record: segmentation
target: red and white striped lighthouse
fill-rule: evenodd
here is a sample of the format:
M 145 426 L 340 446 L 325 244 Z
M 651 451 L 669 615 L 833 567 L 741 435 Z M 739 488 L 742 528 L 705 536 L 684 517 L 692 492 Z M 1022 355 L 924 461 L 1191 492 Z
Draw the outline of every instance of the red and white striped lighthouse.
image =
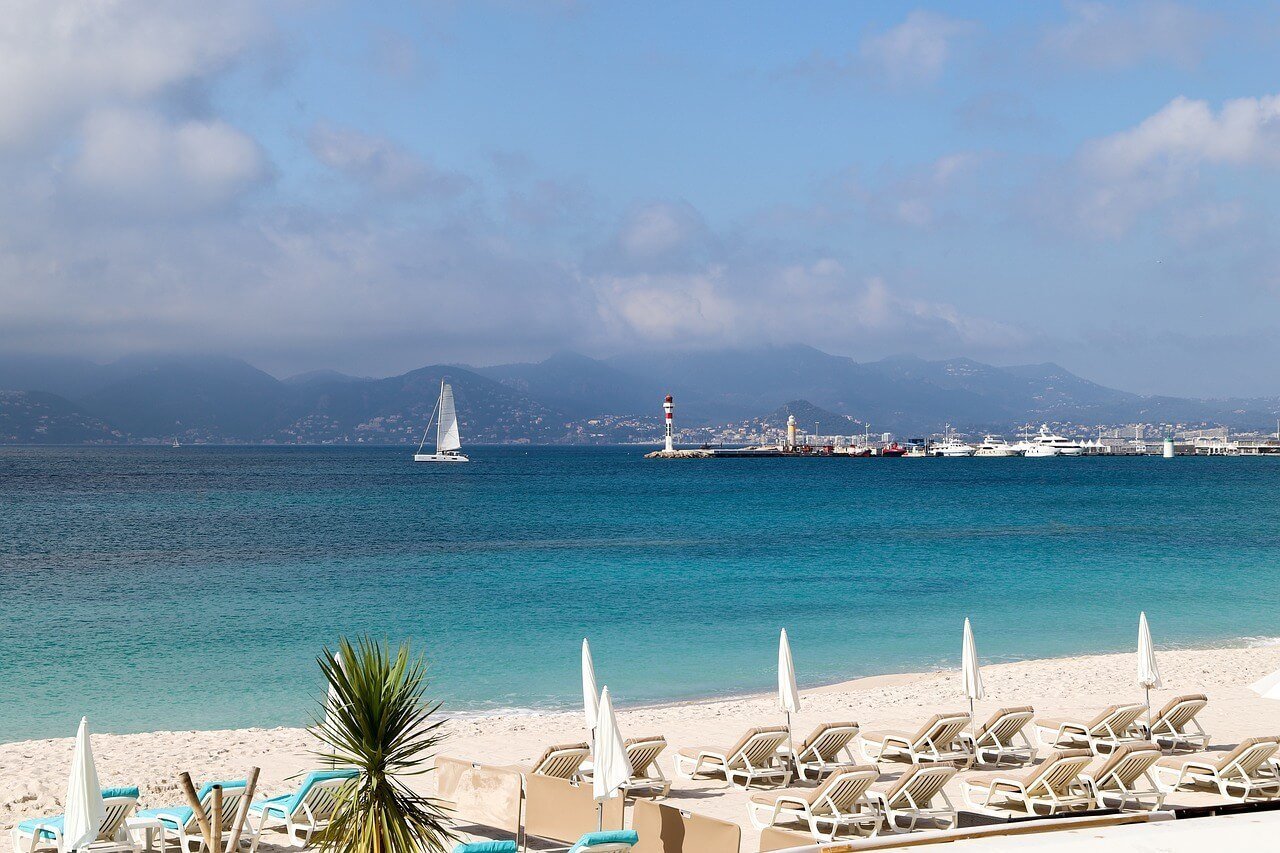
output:
M 672 395 L 666 395 L 663 405 L 665 416 L 665 451 L 669 453 L 674 452 L 673 415 L 674 405 Z

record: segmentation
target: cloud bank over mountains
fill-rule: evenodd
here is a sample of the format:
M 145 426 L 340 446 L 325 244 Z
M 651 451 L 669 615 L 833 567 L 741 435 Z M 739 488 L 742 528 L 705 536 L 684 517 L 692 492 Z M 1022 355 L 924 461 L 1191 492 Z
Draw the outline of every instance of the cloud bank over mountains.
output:
M 18 2 L 0 32 L 0 178 L 0 349 L 109 358 L 137 351 L 235 352 L 282 374 L 320 366 L 383 375 L 431 361 L 486 363 L 540 358 L 565 346 L 599 355 L 658 345 L 692 349 L 803 342 L 861 359 L 908 351 L 931 359 L 965 355 L 1000 363 L 1055 360 L 1123 387 L 1171 393 L 1274 394 L 1280 384 L 1230 367 L 1280 357 L 1272 313 L 1280 296 L 1275 199 L 1280 153 L 1280 98 L 1246 58 L 1268 55 L 1265 34 L 1225 55 L 1225 36 L 1269 32 L 1247 11 L 1167 3 L 1068 3 L 998 20 L 918 9 L 810 10 L 770 44 L 771 22 L 674 7 L 645 14 L 596 8 L 512 10 L 498 23 L 472 8 L 319 7 L 285 3 L 56 2 Z M 746 47 L 698 50 L 717 26 Z M 670 40 L 647 48 L 646 26 L 660 27 Z

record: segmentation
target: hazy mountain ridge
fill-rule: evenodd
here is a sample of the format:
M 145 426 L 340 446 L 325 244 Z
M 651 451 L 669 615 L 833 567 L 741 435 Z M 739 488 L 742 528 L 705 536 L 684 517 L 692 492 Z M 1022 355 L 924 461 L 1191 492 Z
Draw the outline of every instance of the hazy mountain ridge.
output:
M 1 443 L 137 441 L 312 443 L 417 444 L 430 418 L 442 377 L 453 384 L 466 443 L 599 443 L 657 439 L 664 393 L 676 396 L 677 427 L 772 422 L 794 411 L 806 431 L 830 422 L 833 432 L 919 434 L 939 430 L 948 423 L 964 432 L 1006 432 L 1023 423 L 1219 423 L 1238 428 L 1272 428 L 1280 403 L 1277 399 L 1201 400 L 1139 395 L 1105 387 L 1051 363 L 1000 368 L 965 358 L 931 361 L 904 355 L 861 363 L 805 346 L 729 350 L 633 353 L 602 360 L 562 351 L 541 362 L 479 367 L 435 365 L 376 380 L 321 369 L 280 380 L 243 361 L 226 357 L 138 356 L 103 365 L 73 358 L 0 357 L 0 389 L 36 394 L 0 396 Z

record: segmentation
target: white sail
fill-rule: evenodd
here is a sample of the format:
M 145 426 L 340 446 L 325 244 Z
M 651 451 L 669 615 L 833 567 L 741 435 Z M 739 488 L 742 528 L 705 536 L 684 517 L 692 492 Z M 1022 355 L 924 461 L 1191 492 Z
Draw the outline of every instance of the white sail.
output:
M 442 383 L 441 395 L 439 402 L 439 411 L 437 441 L 437 453 L 457 450 L 461 448 L 460 438 L 452 388 L 447 384 Z

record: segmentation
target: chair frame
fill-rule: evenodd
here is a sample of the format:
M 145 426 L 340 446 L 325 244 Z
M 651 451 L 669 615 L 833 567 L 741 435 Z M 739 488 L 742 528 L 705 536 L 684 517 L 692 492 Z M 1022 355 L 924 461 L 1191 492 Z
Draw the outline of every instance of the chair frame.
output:
M 907 756 L 911 764 L 953 762 L 962 762 L 965 769 L 972 765 L 974 757 L 967 741 L 961 737 L 962 729 L 973 721 L 968 713 L 955 713 L 941 716 L 924 730 L 917 730 L 913 735 L 888 734 L 878 741 L 876 754 L 872 754 L 868 746 L 876 742 L 863 737 L 859 738 L 861 752 L 867 760 L 873 763 L 883 760 L 892 760 L 897 756 Z
M 1145 706 L 1138 704 L 1117 705 L 1100 722 L 1067 720 L 1060 723 L 1056 730 L 1050 726 L 1037 725 L 1037 738 L 1042 746 L 1059 749 L 1085 747 L 1097 752 L 1109 751 L 1125 743 L 1145 741 L 1145 733 L 1136 733 L 1134 728 Z M 1055 731 L 1053 740 L 1046 740 L 1043 734 L 1048 731 Z M 1116 723 L 1130 717 L 1122 727 Z
M 956 824 L 957 810 L 943 787 L 956 775 L 957 769 L 947 764 L 918 764 L 904 772 L 912 774 L 912 778 L 890 798 L 888 792 L 869 791 L 867 797 L 878 805 L 884 817 L 884 828 L 895 834 L 914 831 L 920 820 L 945 821 L 948 829 Z M 937 784 L 936 789 L 926 801 L 920 803 L 916 784 Z M 931 803 L 939 797 L 944 802 L 944 807 L 931 807 Z M 900 827 L 896 821 L 903 817 L 907 818 L 907 827 Z M 906 807 L 894 805 L 901 798 L 906 800 Z M 939 785 L 934 778 L 940 775 L 944 777 Z
M 582 764 L 590 758 L 591 750 L 586 744 L 563 747 L 546 752 L 529 772 L 533 774 L 544 775 L 578 782 L 584 778 Z
M 1185 744 L 1185 748 L 1192 751 L 1208 749 L 1210 737 L 1197 719 L 1198 712 L 1208 705 L 1208 700 L 1198 696 L 1194 698 L 1185 698 L 1144 726 L 1152 740 L 1159 746 L 1164 742 L 1168 742 L 1167 750 L 1175 751 L 1181 748 L 1180 744 Z M 1180 711 L 1184 713 L 1187 706 L 1196 706 L 1184 720 L 1178 716 Z M 1194 726 L 1195 732 L 1184 731 L 1189 726 Z
M 737 777 L 743 777 L 742 787 L 749 788 L 758 779 L 776 779 L 781 776 L 780 787 L 785 787 L 790 783 L 793 773 L 789 763 L 781 760 L 777 752 L 787 738 L 786 730 L 772 729 L 755 733 L 744 743 L 728 755 L 713 749 L 699 749 L 695 759 L 676 753 L 675 766 L 677 774 L 693 781 L 701 772 L 724 774 L 728 787 L 737 784 Z M 689 763 L 693 763 L 691 769 L 684 766 Z
M 137 807 L 139 798 L 131 796 L 104 797 L 105 815 L 97 838 L 82 850 L 105 853 L 109 851 L 133 851 L 137 853 L 141 849 L 127 827 L 127 820 Z M 15 824 L 10 833 L 15 853 L 34 853 L 38 850 L 62 850 L 62 828 L 53 824 L 37 824 L 31 829 L 29 842 L 23 844 L 27 832 Z M 53 838 L 40 838 L 43 832 L 49 832 Z
M 1189 761 L 1180 768 L 1161 767 L 1158 763 L 1153 767 L 1157 784 L 1168 794 L 1190 785 L 1215 785 L 1224 798 L 1248 801 L 1254 791 L 1262 792 L 1259 799 L 1269 799 L 1280 795 L 1280 775 L 1276 774 L 1272 760 L 1280 746 L 1276 741 L 1263 741 L 1253 745 L 1221 767 L 1207 761 Z M 1177 778 L 1171 785 L 1161 781 L 1161 774 L 1173 776 L 1176 772 Z M 1242 794 L 1238 797 L 1228 792 L 1232 786 L 1242 789 Z M 1260 754 L 1262 759 L 1253 762 Z
M 868 797 L 867 790 L 879 777 L 879 772 L 873 768 L 836 770 L 823 785 L 825 789 L 820 797 L 812 804 L 799 795 L 785 792 L 778 794 L 772 806 L 748 801 L 747 806 L 749 819 L 755 828 L 763 830 L 782 821 L 806 821 L 816 842 L 831 842 L 843 827 L 852 827 L 855 833 L 870 824 L 869 836 L 876 836 L 882 828 L 884 817 L 879 806 Z M 838 804 L 836 794 L 842 794 L 844 800 L 850 791 L 860 789 L 852 804 L 854 811 L 843 810 Z M 824 833 L 820 827 L 824 824 L 830 824 L 830 831 Z M 769 814 L 768 820 L 762 820 L 760 816 L 765 813 Z
M 280 803 L 263 802 L 259 821 L 249 852 L 255 853 L 264 832 L 269 830 L 283 829 L 292 846 L 305 848 L 315 833 L 327 826 L 336 805 L 334 790 L 348 783 L 353 777 L 348 776 L 317 780 L 312 782 L 301 802 L 288 812 Z M 333 801 L 325 812 L 326 801 Z M 313 801 L 317 797 L 322 798 L 320 804 Z M 302 820 L 297 820 L 300 811 Z
M 1121 811 L 1126 811 L 1131 800 L 1139 810 L 1157 811 L 1162 807 L 1167 794 L 1157 783 L 1153 771 L 1155 763 L 1161 756 L 1159 748 L 1153 744 L 1151 749 L 1138 750 L 1122 757 L 1114 766 L 1095 776 L 1087 772 L 1081 774 L 1081 778 L 1091 787 L 1096 803 L 1102 807 L 1106 807 L 1106 797 L 1118 795 L 1120 799 L 1117 808 Z M 1151 787 L 1145 789 L 1133 786 L 1140 779 L 1145 779 Z M 1148 796 L 1154 797 L 1154 802 L 1149 806 L 1142 800 Z
M 185 821 L 180 815 L 158 811 L 150 817 L 158 818 L 160 834 L 159 850 L 164 851 L 172 839 L 182 853 L 201 853 L 206 850 L 203 835 L 200 830 L 198 820 L 194 813 Z M 224 832 L 233 831 L 240 804 L 248 789 L 244 784 L 230 787 L 223 784 L 222 825 Z M 247 809 L 239 843 L 249 842 L 251 847 L 255 847 L 257 842 L 256 834 Z M 213 792 L 211 788 L 199 800 L 206 817 L 211 813 Z M 165 819 L 179 825 L 176 830 L 169 826 Z
M 962 793 L 966 803 L 976 809 L 990 813 L 1011 812 L 1007 806 L 992 803 L 993 797 L 1002 796 L 1005 803 L 1021 803 L 1027 815 L 1038 815 L 1037 807 L 1047 807 L 1046 815 L 1051 816 L 1063 812 L 1086 811 L 1094 807 L 1095 801 L 1092 787 L 1080 776 L 1092 759 L 1092 755 L 1048 757 L 1030 780 L 1008 777 L 997 777 L 990 780 L 989 784 L 982 786 L 967 781 L 962 784 Z M 979 803 L 975 796 L 978 791 L 984 791 L 985 795 Z
M 989 763 L 996 765 L 1009 758 L 1018 763 L 1029 764 L 1035 761 L 1039 749 L 1026 733 L 1026 728 L 1034 718 L 1034 710 L 1019 710 L 1004 714 L 993 724 L 975 738 L 971 731 L 963 731 L 959 737 L 970 744 L 976 763 L 984 763 L 984 755 L 994 756 Z M 1022 722 L 1010 730 L 1011 721 L 1017 721 L 1020 717 Z M 1020 738 L 1024 745 L 1020 746 L 1014 742 L 1014 738 Z
M 812 780 L 819 780 L 826 774 L 838 771 L 849 764 L 858 764 L 857 759 L 853 753 L 852 744 L 860 731 L 860 727 L 856 722 L 848 725 L 836 725 L 825 728 L 808 744 L 795 753 L 793 760 L 797 774 L 801 780 L 810 780 L 809 773 L 813 773 Z M 823 757 L 824 749 L 828 741 L 836 741 L 845 737 L 844 744 L 834 751 L 834 755 L 837 759 L 843 750 L 848 759 L 847 764 L 839 761 L 828 761 Z

